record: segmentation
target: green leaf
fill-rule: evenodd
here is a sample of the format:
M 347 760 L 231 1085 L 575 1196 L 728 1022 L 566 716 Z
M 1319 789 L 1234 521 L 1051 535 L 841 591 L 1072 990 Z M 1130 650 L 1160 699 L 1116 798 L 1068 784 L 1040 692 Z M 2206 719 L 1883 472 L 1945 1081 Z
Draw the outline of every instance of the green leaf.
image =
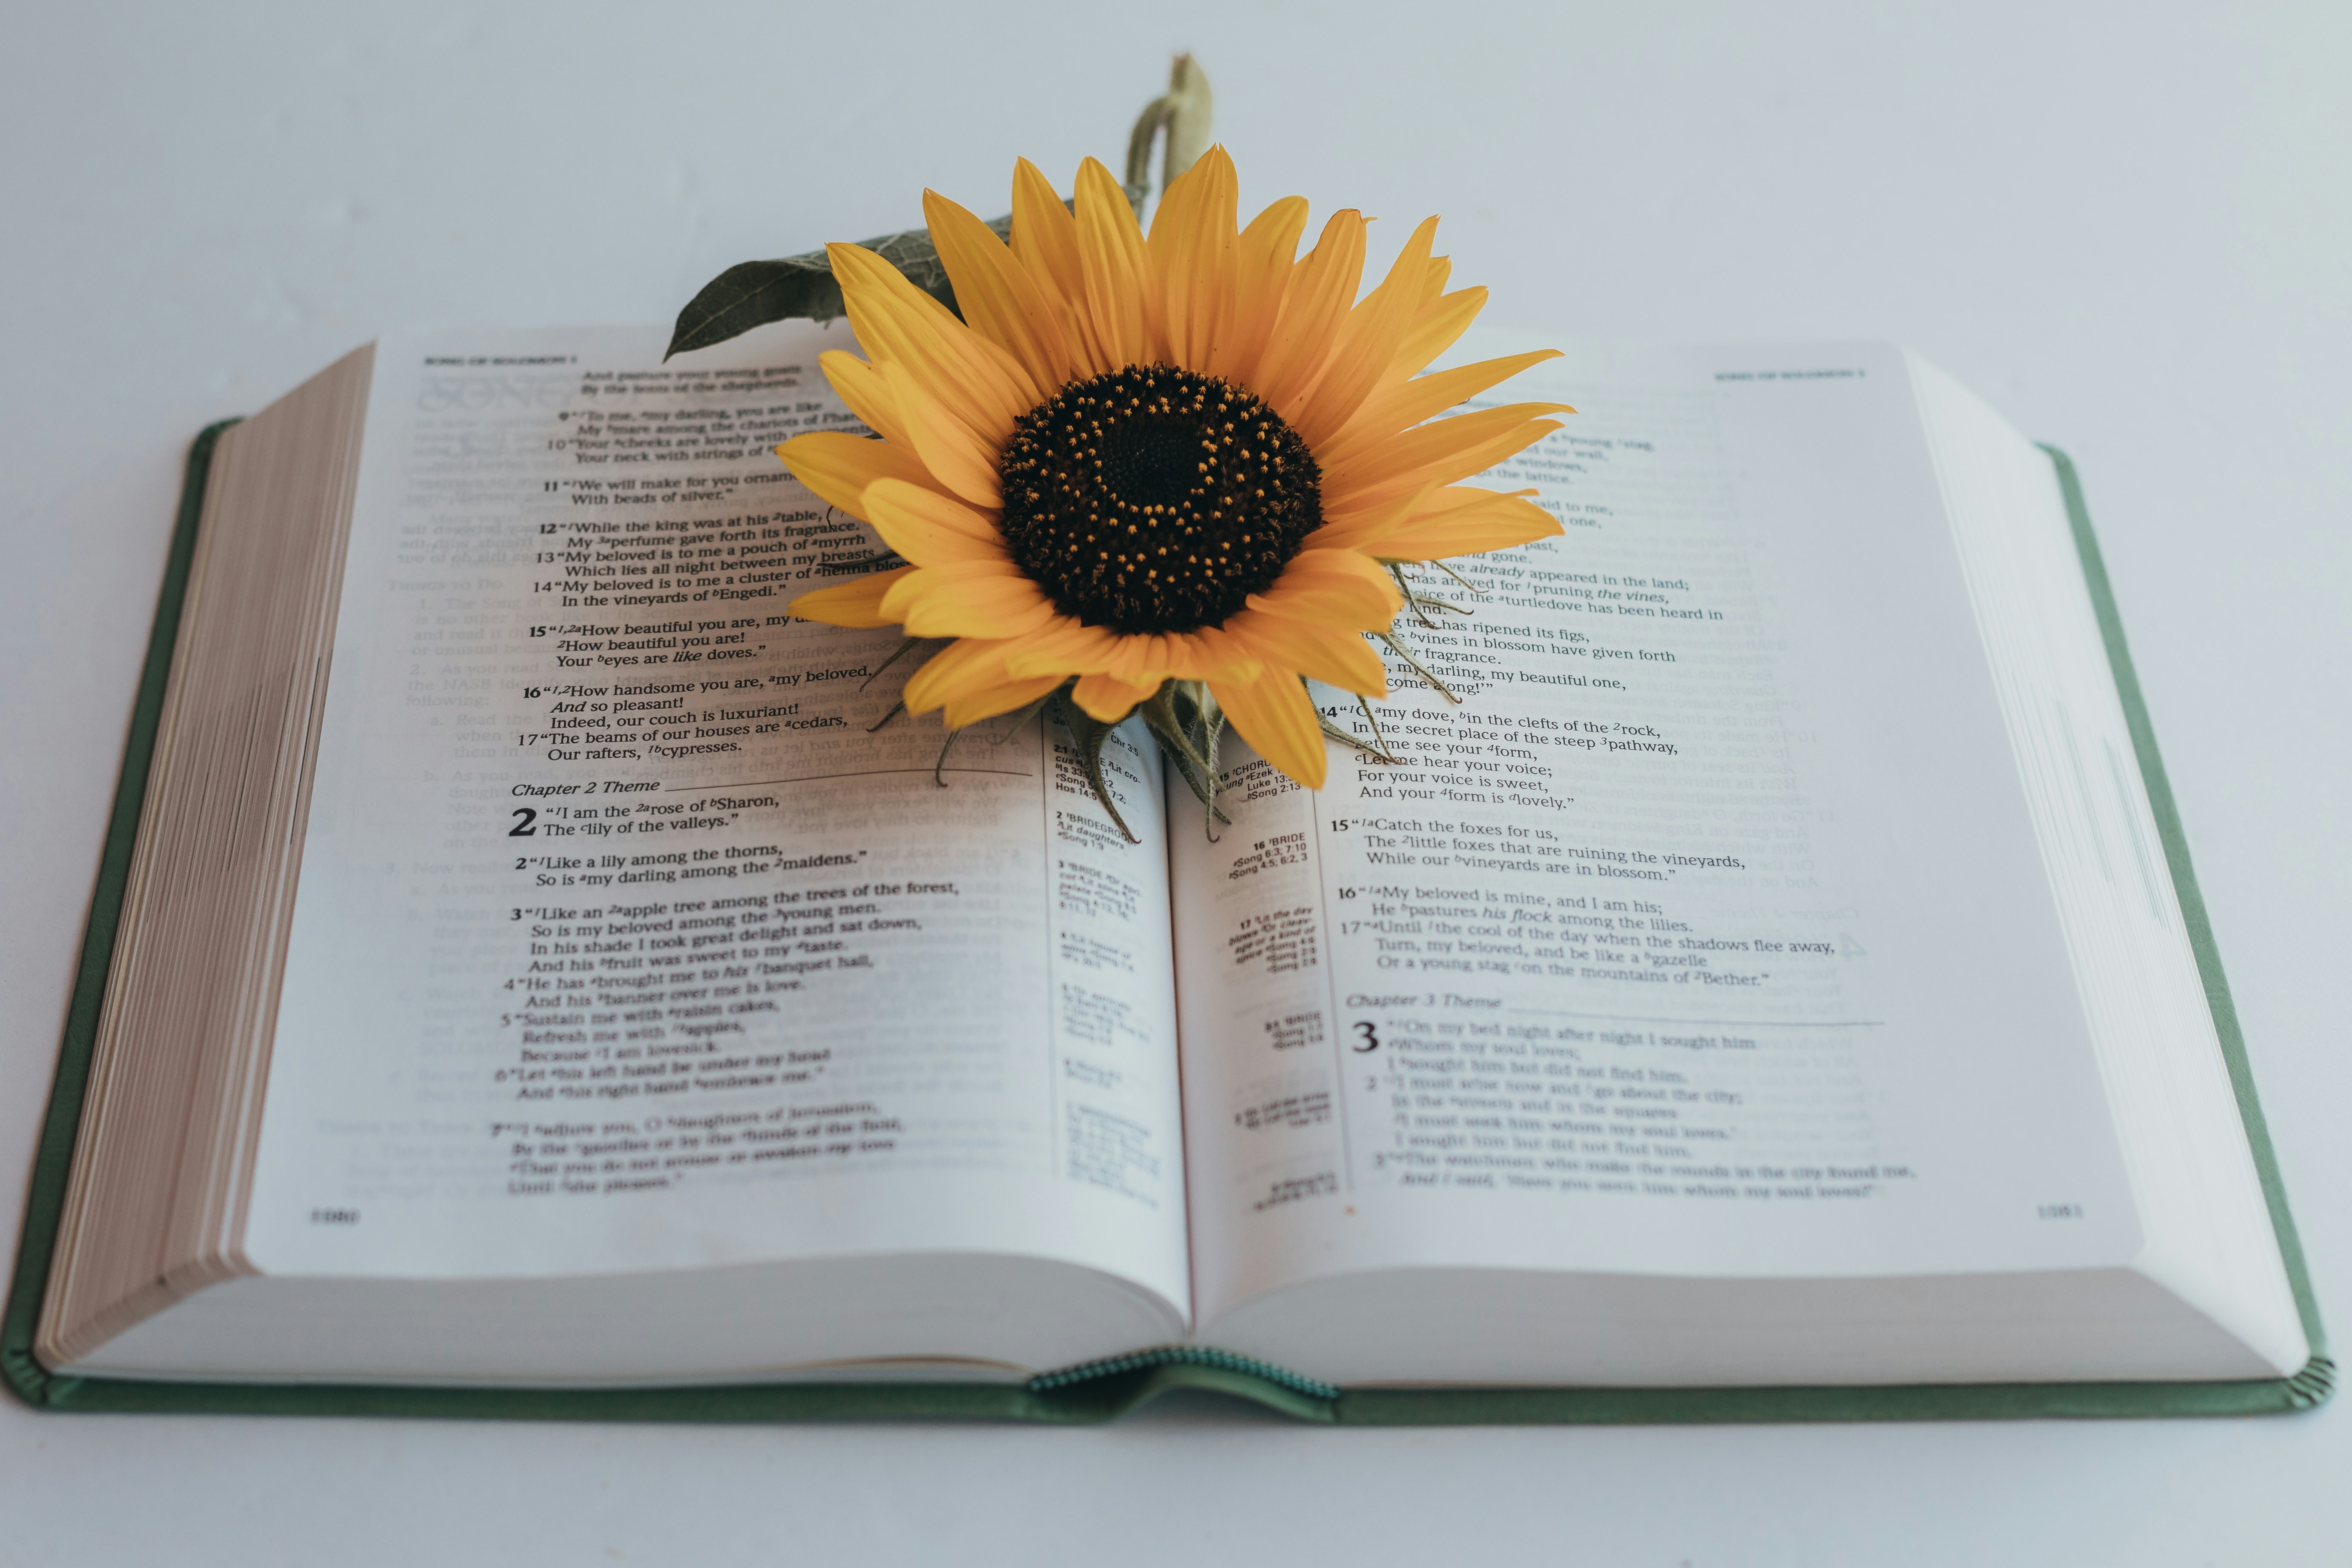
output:
M 728 268 L 699 291 L 680 312 L 665 358 L 719 343 L 769 322 L 792 319 L 828 321 L 845 315 L 843 298 L 824 251 L 743 264 Z M 927 229 L 915 229 L 860 242 L 897 268 L 908 279 L 953 310 L 958 309 L 950 283 Z M 1013 218 L 1008 215 L 987 225 L 1001 237 L 1009 237 Z
M 1171 679 L 1137 709 L 1165 755 L 1174 763 L 1214 822 L 1231 822 L 1215 802 L 1219 787 L 1215 761 L 1218 731 L 1222 725 L 1222 714 L 1213 721 L 1206 716 L 1214 704 L 1202 682 Z

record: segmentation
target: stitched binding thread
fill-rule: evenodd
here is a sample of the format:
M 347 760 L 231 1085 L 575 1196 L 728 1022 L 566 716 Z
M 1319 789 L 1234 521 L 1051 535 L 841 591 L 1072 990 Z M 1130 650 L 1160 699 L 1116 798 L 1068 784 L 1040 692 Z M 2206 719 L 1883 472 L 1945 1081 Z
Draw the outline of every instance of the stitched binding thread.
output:
M 2326 1402 L 2334 1391 L 2336 1366 L 2331 1358 L 2315 1355 L 2299 1373 L 2287 1381 L 2290 1399 L 2296 1409 L 2308 1409 Z
M 1337 1387 L 1255 1359 L 1212 1348 L 1193 1346 L 1168 1346 L 1110 1357 L 1035 1375 L 1025 1385 L 1032 1393 L 1043 1393 L 1087 1381 L 1161 1365 L 1199 1365 L 1255 1375 L 1295 1392 L 1323 1400 L 1336 1400 L 1341 1391 Z

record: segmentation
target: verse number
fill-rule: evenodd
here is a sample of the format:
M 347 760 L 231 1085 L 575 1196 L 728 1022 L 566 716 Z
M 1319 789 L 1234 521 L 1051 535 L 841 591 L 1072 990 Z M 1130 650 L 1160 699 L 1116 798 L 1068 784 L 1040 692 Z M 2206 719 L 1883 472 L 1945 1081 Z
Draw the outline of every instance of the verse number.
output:
M 1379 1049 L 1381 1045 L 1374 1024 L 1368 1020 L 1359 1020 L 1352 1026 L 1361 1037 L 1360 1042 L 1352 1046 L 1350 1049 L 1359 1054 L 1369 1053 Z
M 536 830 L 534 824 L 538 814 L 535 808 L 520 807 L 513 809 L 513 815 L 517 819 L 515 826 L 509 829 L 508 837 L 525 837 L 535 836 Z

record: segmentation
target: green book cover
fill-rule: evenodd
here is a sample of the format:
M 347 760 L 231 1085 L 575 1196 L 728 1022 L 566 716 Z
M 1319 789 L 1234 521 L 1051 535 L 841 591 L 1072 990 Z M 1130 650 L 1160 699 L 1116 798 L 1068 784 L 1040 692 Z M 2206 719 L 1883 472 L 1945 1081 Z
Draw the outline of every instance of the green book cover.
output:
M 2074 469 L 2065 455 L 2049 447 L 2174 884 L 2312 1357 L 2292 1378 L 2217 1382 L 2058 1383 L 1709 1388 L 1338 1388 L 1231 1353 L 1193 1346 L 1151 1350 L 1039 1375 L 1019 1384 L 857 1383 L 635 1389 L 508 1389 L 304 1384 L 208 1384 L 53 1376 L 31 1353 L 66 1194 L 86 1086 L 213 450 L 230 421 L 206 428 L 194 442 L 75 981 L 55 1081 L 37 1147 L 20 1245 L 0 1335 L 0 1370 L 14 1394 L 46 1410 L 398 1415 L 485 1418 L 726 1422 L 866 1418 L 1016 1420 L 1069 1424 L 1106 1421 L 1178 1387 L 1235 1396 L 1303 1420 L 1339 1425 L 1580 1423 L 1603 1424 L 2236 1415 L 2311 1409 L 2332 1394 L 2334 1368 L 2247 1061 L 2232 1002 Z

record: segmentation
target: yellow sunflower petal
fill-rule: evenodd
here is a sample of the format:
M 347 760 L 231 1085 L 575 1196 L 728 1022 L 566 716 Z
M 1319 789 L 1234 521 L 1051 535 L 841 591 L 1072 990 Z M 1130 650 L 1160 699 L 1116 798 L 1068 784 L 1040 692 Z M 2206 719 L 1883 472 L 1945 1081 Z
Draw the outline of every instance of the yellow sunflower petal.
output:
M 1259 666 L 1252 651 L 1212 626 L 1183 634 L 1123 634 L 1064 616 L 1044 629 L 1024 637 L 1007 655 L 1007 670 L 1014 676 L 1066 675 L 1103 672 L 1134 682 L 1149 680 L 1153 686 L 1167 679 L 1204 679 L 1216 676 L 1255 677 Z
M 1310 789 L 1319 789 L 1325 782 L 1328 758 L 1316 710 L 1296 675 L 1269 668 L 1253 681 L 1212 680 L 1211 692 L 1242 737 L 1267 761 L 1291 779 Z
M 1233 323 L 1213 347 L 1209 373 L 1241 384 L 1251 384 L 1283 306 L 1298 245 L 1308 214 L 1308 204 L 1294 195 L 1271 205 L 1244 228 L 1237 239 Z
M 1053 621 L 1055 611 L 1034 584 L 1009 563 L 961 563 L 953 565 L 917 568 L 893 584 L 882 597 L 880 613 L 903 624 L 910 636 L 1006 638 L 1036 630 Z
M 1424 422 L 1538 363 L 1559 357 L 1559 351 L 1545 350 L 1480 362 L 1402 382 L 1371 395 L 1339 432 L 1314 449 L 1318 465 L 1327 469 L 1345 465 L 1359 451 Z M 1556 410 L 1574 412 L 1563 405 L 1554 405 Z
M 909 439 L 895 398 L 877 367 L 843 350 L 828 350 L 819 355 L 820 369 L 850 412 L 883 440 L 906 445 Z
M 1373 505 L 1364 506 L 1328 518 L 1302 542 L 1302 549 L 1366 551 L 1371 542 L 1397 530 L 1428 497 L 1442 488 L 1433 481 Z
M 1386 628 L 1403 602 L 1391 578 L 1372 561 L 1354 550 L 1301 550 L 1266 593 L 1248 595 L 1246 607 L 1351 630 Z
M 916 569 L 910 566 L 879 573 L 799 595 L 787 605 L 788 613 L 803 619 L 847 628 L 870 628 L 896 624 L 899 617 L 883 611 L 880 605 L 889 591 Z
M 1479 286 L 1443 296 L 1421 309 L 1400 343 L 1390 366 L 1389 376 L 1396 382 L 1417 374 L 1457 341 L 1483 308 L 1489 291 Z
M 1042 397 L 1075 377 L 1077 361 L 1065 337 L 1061 313 L 1027 269 L 987 226 L 968 210 L 934 192 L 925 191 L 925 219 L 966 321 L 974 330 L 1006 351 L 1027 370 Z
M 1416 228 L 1381 285 L 1352 309 L 1337 336 L 1327 367 L 1297 410 L 1293 427 L 1316 450 L 1353 416 L 1383 375 L 1420 308 L 1420 289 L 1438 222 L 1433 216 Z
M 1226 632 L 1259 650 L 1268 667 L 1292 670 L 1345 689 L 1371 697 L 1388 694 L 1385 668 L 1360 632 L 1329 627 L 1255 609 L 1244 609 L 1224 622 Z
M 1206 373 L 1213 362 L 1216 343 L 1230 323 L 1235 289 L 1238 184 L 1234 163 L 1221 144 L 1212 147 L 1168 187 L 1155 215 L 1147 247 L 1162 301 L 1162 330 L 1171 361 L 1180 367 Z
M 952 730 L 1027 705 L 1053 689 L 1060 678 L 1050 678 L 1043 682 L 1009 678 L 1004 668 L 1004 655 L 1011 643 L 1005 640 L 963 638 L 953 642 L 926 661 L 907 683 L 901 697 L 909 711 L 918 714 L 943 707 L 946 727 Z
M 1419 302 L 1423 308 L 1442 296 L 1451 273 L 1451 258 L 1444 257 L 1432 257 L 1426 266 L 1419 294 Z
M 844 431 L 816 431 L 792 437 L 774 449 L 796 479 L 826 503 L 860 521 L 867 521 L 862 498 L 869 485 L 883 479 L 897 480 L 937 491 L 940 484 L 908 446 L 852 435 Z
M 1373 558 L 1386 558 L 1385 540 L 1409 527 L 1419 528 L 1430 520 L 1425 510 L 1432 498 L 1453 493 L 1444 484 L 1433 482 L 1378 506 L 1328 521 L 1305 541 L 1307 547 L 1328 551 L 1351 550 Z
M 1352 305 L 1360 279 L 1365 246 L 1365 223 L 1360 214 L 1351 208 L 1331 216 L 1314 250 L 1293 268 L 1281 310 L 1250 388 L 1280 416 L 1288 418 L 1324 367 L 1334 335 Z
M 1165 634 L 1148 633 L 1121 635 L 1099 667 L 1103 671 L 1129 680 L 1161 679 L 1173 673 L 1172 666 L 1182 657 L 1182 648 Z
M 1045 392 L 1012 355 L 972 331 L 938 301 L 911 284 L 880 256 L 857 245 L 833 244 L 825 248 L 856 338 L 878 363 L 911 371 L 946 410 L 992 447 L 1003 444 L 1018 416 L 1043 399 Z
M 1026 708 L 1054 690 L 1061 682 L 1061 677 L 1049 677 L 1037 679 L 1012 681 L 960 697 L 944 704 L 943 718 L 946 728 L 954 731 L 1010 711 Z
M 1204 626 L 1190 633 L 1177 635 L 1177 640 L 1187 646 L 1182 662 L 1170 673 L 1188 679 L 1246 681 L 1255 679 L 1264 666 L 1255 650 L 1218 626 Z
M 1410 531 L 1417 541 L 1434 541 L 1475 511 L 1486 512 L 1499 500 L 1519 500 L 1538 493 L 1534 489 L 1500 492 L 1477 487 L 1429 485 L 1379 509 L 1354 513 L 1315 531 L 1305 542 L 1306 549 L 1349 549 L 1379 560 L 1441 558 L 1449 552 L 1440 551 L 1412 557 L 1391 553 L 1391 540 Z M 1553 532 L 1514 509 L 1499 509 L 1495 514 L 1518 517 L 1520 526 L 1536 527 L 1535 538 Z M 1451 553 L 1476 552 L 1467 547 Z M 1487 544 L 1482 548 L 1502 548 L 1499 544 Z
M 1009 679 L 1004 657 L 1017 639 L 965 637 L 953 640 L 923 661 L 906 683 L 901 699 L 910 712 L 924 713 L 956 697 L 1003 683 Z
M 1478 498 L 1434 515 L 1411 516 L 1364 547 L 1384 560 L 1427 561 L 1507 548 L 1565 532 L 1553 516 L 1523 497 L 1469 489 L 1439 492 Z
M 1484 472 L 1563 426 L 1559 420 L 1536 419 L 1507 430 L 1484 444 L 1458 454 L 1443 464 L 1398 481 L 1384 492 L 1380 487 L 1361 492 L 1349 503 L 1353 507 L 1376 500 L 1381 493 L 1402 493 L 1410 489 L 1446 485 Z
M 903 515 L 910 513 L 926 524 L 992 544 L 1002 555 L 1004 544 L 994 512 L 971 506 L 932 487 L 918 486 L 892 477 L 876 479 L 866 492 L 868 503 L 887 502 Z
M 1003 540 L 988 517 L 934 491 L 898 480 L 878 480 L 866 491 L 867 520 L 889 548 L 917 566 L 945 565 L 967 562 L 1009 563 Z
M 1025 158 L 1017 161 L 1013 189 L 1012 252 L 1040 285 L 1054 296 L 1063 313 L 1073 353 L 1084 354 L 1087 348 L 1075 318 L 1086 297 L 1076 216 L 1066 207 L 1043 173 Z M 1094 374 L 1114 367 L 1088 358 L 1084 369 Z
M 1132 682 L 1149 680 L 1154 683 L 1179 673 L 1177 666 L 1186 658 L 1185 647 L 1165 634 L 1112 634 L 1109 644 L 1080 664 L 1067 665 L 1072 673 L 1099 672 Z
M 1065 676 L 1102 667 L 1114 657 L 1120 635 L 1104 626 L 1085 625 L 1066 616 L 1059 616 L 1053 623 L 1021 638 L 1007 651 L 1007 673 L 1024 679 L 1051 674 Z
M 896 404 L 908 442 L 926 468 L 947 489 L 971 502 L 992 510 L 1002 509 L 1002 491 L 996 448 L 983 442 L 966 425 L 944 412 L 914 374 L 896 362 L 880 365 L 883 382 Z
M 1563 410 L 1563 405 L 1530 403 L 1505 405 L 1433 421 L 1359 451 L 1351 460 L 1336 465 L 1322 477 L 1323 510 L 1328 517 L 1339 517 L 1389 498 L 1432 484 L 1445 484 L 1475 475 L 1561 426 L 1559 421 L 1534 416 Z
M 1073 684 L 1072 698 L 1087 713 L 1102 722 L 1114 723 L 1125 719 L 1136 706 L 1157 691 L 1161 682 L 1159 679 L 1134 680 L 1117 675 L 1098 672 L 1083 675 Z
M 1228 638 L 1219 638 L 1214 628 L 1203 627 L 1189 633 L 1165 633 L 1126 637 L 1119 656 L 1108 668 L 1129 678 L 1202 679 L 1237 669 L 1244 664 L 1255 662 L 1252 652 Z
M 1098 358 L 1108 367 L 1150 362 L 1151 346 L 1146 300 L 1149 267 L 1142 237 L 1132 210 L 1117 181 L 1098 161 L 1089 157 L 1081 164 L 1076 182 L 1076 225 L 1083 284 L 1082 315 Z

